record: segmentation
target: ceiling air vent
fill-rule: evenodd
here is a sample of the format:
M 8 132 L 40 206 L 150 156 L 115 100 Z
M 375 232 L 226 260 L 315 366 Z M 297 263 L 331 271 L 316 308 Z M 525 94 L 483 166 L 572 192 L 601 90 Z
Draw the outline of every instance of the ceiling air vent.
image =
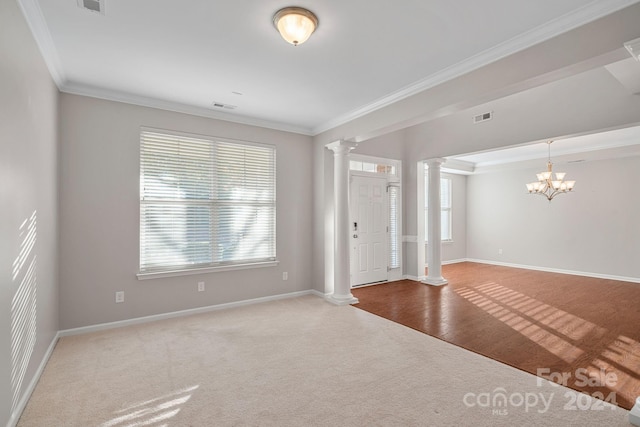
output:
M 86 10 L 96 13 L 104 14 L 104 0 L 77 0 L 79 7 Z
M 232 110 L 237 108 L 237 106 L 218 102 L 213 102 L 212 106 L 215 108 L 226 109 Z
M 491 120 L 493 117 L 493 113 L 494 112 L 490 111 L 473 117 L 473 123 L 475 124 L 489 120 Z

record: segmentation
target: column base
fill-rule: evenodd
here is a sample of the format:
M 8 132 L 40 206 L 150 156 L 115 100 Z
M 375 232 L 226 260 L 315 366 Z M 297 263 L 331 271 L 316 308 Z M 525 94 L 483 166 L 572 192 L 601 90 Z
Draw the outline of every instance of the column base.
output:
M 634 406 L 629 413 L 629 421 L 632 425 L 640 427 L 640 398 L 639 396 L 636 400 L 636 401 Z
M 330 295 L 325 297 L 326 300 L 331 303 L 335 305 L 341 306 L 355 304 L 359 303 L 358 299 L 352 295 L 342 296 Z
M 448 281 L 442 277 L 438 278 L 430 278 L 428 277 L 422 281 L 422 283 L 433 286 L 442 286 L 448 284 Z

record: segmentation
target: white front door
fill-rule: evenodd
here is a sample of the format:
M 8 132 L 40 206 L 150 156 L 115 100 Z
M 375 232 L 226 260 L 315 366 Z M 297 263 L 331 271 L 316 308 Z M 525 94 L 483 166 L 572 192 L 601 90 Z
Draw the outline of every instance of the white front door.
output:
M 387 203 L 387 178 L 352 175 L 350 186 L 351 274 L 351 287 L 359 285 L 387 280 L 388 252 L 387 237 L 388 214 Z

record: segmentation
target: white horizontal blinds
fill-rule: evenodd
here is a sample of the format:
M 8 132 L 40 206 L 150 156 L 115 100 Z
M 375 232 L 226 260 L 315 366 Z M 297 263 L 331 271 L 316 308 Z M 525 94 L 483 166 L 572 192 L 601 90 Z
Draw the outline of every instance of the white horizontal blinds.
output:
M 141 134 L 141 186 L 140 263 L 140 270 L 145 271 L 166 268 L 175 268 L 212 263 L 211 232 L 211 213 L 208 203 L 211 197 L 213 172 L 211 168 L 212 146 L 210 141 L 197 138 L 144 131 Z
M 140 272 L 212 266 L 228 263 L 275 259 L 275 152 L 274 148 L 222 142 L 201 138 L 143 130 L 141 134 Z
M 399 236 L 398 221 L 399 223 L 398 212 L 398 199 L 399 187 L 393 186 L 388 186 L 389 198 L 389 268 L 392 269 L 399 268 L 399 249 L 398 244 Z
M 231 262 L 253 260 L 275 260 L 275 152 L 272 148 L 226 143 L 216 143 L 214 150 L 214 167 L 217 171 L 214 190 L 217 201 L 213 207 L 214 216 L 213 239 L 216 243 L 216 262 Z

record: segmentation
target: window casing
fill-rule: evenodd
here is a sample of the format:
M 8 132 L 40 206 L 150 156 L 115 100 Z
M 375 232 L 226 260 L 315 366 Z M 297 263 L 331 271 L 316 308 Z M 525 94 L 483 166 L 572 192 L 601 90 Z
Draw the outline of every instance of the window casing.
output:
M 441 241 L 452 241 L 452 182 L 451 178 L 445 177 L 441 177 L 440 182 L 441 219 Z M 429 186 L 428 179 L 428 174 L 425 170 L 425 207 L 424 211 L 425 231 L 425 241 L 428 242 L 428 190 Z
M 275 148 L 271 146 L 225 141 L 214 138 L 143 129 L 140 138 L 140 274 L 248 264 L 276 261 L 276 183 Z

